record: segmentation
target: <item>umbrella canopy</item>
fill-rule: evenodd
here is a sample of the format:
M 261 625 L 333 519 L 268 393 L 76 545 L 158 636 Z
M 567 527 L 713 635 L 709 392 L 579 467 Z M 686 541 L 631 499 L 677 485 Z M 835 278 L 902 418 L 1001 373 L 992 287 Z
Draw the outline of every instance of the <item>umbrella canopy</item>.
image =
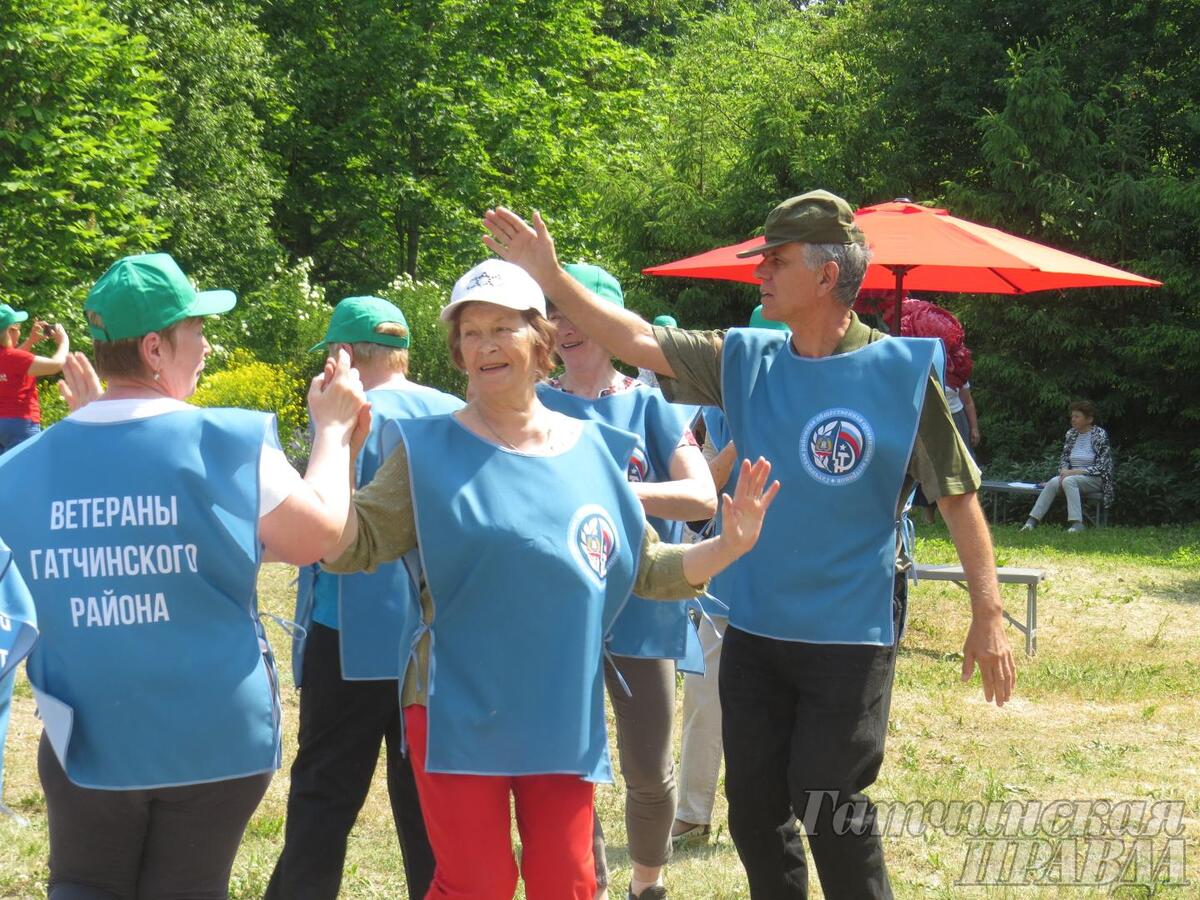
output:
M 874 255 L 862 286 L 866 289 L 896 289 L 898 302 L 904 290 L 974 293 L 1019 294 L 1053 289 L 1111 286 L 1159 287 L 1162 283 L 950 215 L 946 210 L 921 206 L 907 201 L 896 201 L 858 209 L 854 219 L 865 234 Z M 759 258 L 738 259 L 736 254 L 765 243 L 761 237 L 643 270 L 652 275 L 689 277 L 759 283 L 753 272 Z

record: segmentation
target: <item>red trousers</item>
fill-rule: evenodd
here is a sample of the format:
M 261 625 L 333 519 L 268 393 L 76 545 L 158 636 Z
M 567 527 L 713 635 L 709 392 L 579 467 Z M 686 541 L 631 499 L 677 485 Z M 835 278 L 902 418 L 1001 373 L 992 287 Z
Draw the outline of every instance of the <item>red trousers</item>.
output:
M 408 746 L 436 868 L 426 900 L 512 900 L 519 876 L 511 839 L 510 794 L 515 800 L 516 822 L 522 845 L 520 873 L 524 880 L 527 900 L 592 900 L 596 890 L 594 859 L 592 849 L 594 785 L 573 775 L 488 776 L 430 773 L 426 771 L 427 716 L 425 706 L 413 705 L 404 709 Z

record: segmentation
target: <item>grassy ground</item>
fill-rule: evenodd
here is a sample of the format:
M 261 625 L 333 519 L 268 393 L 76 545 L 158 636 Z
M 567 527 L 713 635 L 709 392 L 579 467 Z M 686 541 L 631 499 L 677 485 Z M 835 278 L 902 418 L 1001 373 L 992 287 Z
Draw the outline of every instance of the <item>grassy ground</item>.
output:
M 908 632 L 900 654 L 884 770 L 871 795 L 878 801 L 1148 801 L 1182 800 L 1181 842 L 1168 846 L 1165 833 L 1144 841 L 1116 891 L 1123 896 L 1200 896 L 1200 660 L 1200 529 L 1106 529 L 1073 536 L 1050 526 L 1027 535 L 1005 526 L 995 532 L 1000 564 L 1042 567 L 1048 576 L 1039 596 L 1039 655 L 1031 660 L 1020 654 L 1021 636 L 1010 632 L 1020 667 L 1016 699 L 1000 711 L 983 703 L 977 680 L 965 687 L 957 680 L 968 613 L 965 594 L 951 584 L 923 583 L 913 589 Z M 0 898 L 44 898 L 47 846 L 44 808 L 34 767 L 38 729 L 28 684 L 20 677 L 8 748 L 5 799 L 32 822 L 25 830 L 0 822 Z M 1114 894 L 1114 886 L 977 887 L 961 884 L 965 865 L 983 847 L 963 828 L 934 827 L 918 835 L 889 833 L 884 842 L 898 897 L 1089 897 Z M 382 781 L 378 779 L 351 841 L 342 895 L 353 899 L 406 897 Z M 724 800 L 718 797 L 714 843 L 679 855 L 668 868 L 667 883 L 675 898 L 745 898 L 749 892 L 724 823 Z M 235 898 L 260 897 L 281 845 L 287 783 L 286 766 L 252 820 L 234 871 L 232 893 Z M 602 787 L 597 796 L 609 841 L 614 886 L 621 887 L 629 878 L 620 790 Z M 290 612 L 289 570 L 271 565 L 260 576 L 263 608 L 285 615 Z M 924 563 L 952 562 L 955 555 L 943 529 L 923 527 L 917 555 Z M 296 692 L 286 688 L 285 767 L 295 751 Z M 1192 882 L 1182 887 L 1163 884 L 1182 855 Z M 1136 845 L 1129 837 L 1109 853 L 1124 852 L 1101 876 L 1118 871 Z M 287 640 L 275 637 L 285 684 L 290 683 Z M 1112 820 L 1093 820 L 1093 837 L 1111 837 Z M 1009 587 L 1006 602 L 1015 613 L 1023 610 L 1023 595 Z M 1025 841 L 1037 853 L 1056 845 Z M 1045 868 L 1061 873 L 1065 855 Z

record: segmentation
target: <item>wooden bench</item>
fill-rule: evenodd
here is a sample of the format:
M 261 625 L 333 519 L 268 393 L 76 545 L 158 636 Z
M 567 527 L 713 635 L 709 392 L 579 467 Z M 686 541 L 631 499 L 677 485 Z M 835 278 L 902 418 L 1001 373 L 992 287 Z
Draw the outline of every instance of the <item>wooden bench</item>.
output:
M 1037 609 L 1037 596 L 1038 586 L 1045 578 L 1045 571 L 1038 569 L 1010 567 L 997 567 L 998 581 L 1002 584 L 1022 584 L 1026 586 L 1027 595 L 1026 604 L 1026 622 L 1017 621 L 1006 609 L 1004 616 L 1012 625 L 1025 635 L 1025 651 L 1028 656 L 1036 655 Z M 958 565 L 927 565 L 917 564 L 913 572 L 914 580 L 949 581 L 966 590 L 967 586 L 964 570 Z

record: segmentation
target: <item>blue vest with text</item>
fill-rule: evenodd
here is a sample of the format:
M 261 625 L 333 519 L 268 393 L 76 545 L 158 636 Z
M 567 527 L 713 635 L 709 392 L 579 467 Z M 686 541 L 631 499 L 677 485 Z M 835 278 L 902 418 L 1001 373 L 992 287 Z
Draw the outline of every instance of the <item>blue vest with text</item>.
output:
M 767 457 L 783 487 L 766 519 L 758 545 L 733 567 L 731 626 L 762 636 L 805 642 L 888 645 L 894 643 L 893 602 L 898 502 L 915 439 L 929 378 L 942 344 L 932 339 L 885 339 L 844 354 L 817 359 L 800 358 L 790 346 L 790 335 L 758 329 L 731 329 L 725 337 L 722 368 L 724 408 L 732 436 L 743 458 Z
M 639 387 L 593 400 L 587 400 L 540 383 L 537 390 L 539 400 L 549 408 L 576 418 L 601 422 L 637 435 L 638 443 L 629 461 L 627 475 L 630 482 L 658 482 L 670 480 L 670 461 L 686 428 L 688 411 L 669 403 L 657 388 Z M 615 655 L 641 658 L 682 659 L 688 656 L 688 631 L 692 630 L 687 610 L 690 601 L 666 602 L 648 600 L 634 595 L 618 618 L 607 640 L 608 650 Z M 647 519 L 664 542 L 679 543 L 683 534 L 683 523 L 648 515 Z
M 605 723 L 602 654 L 604 637 L 632 590 L 645 527 L 641 506 L 624 477 L 636 441 L 634 436 L 602 425 L 586 424 L 575 446 L 555 456 L 530 456 L 496 448 L 448 416 L 402 422 L 401 428 L 408 451 L 420 554 L 434 610 L 430 631 L 427 770 L 434 772 L 489 775 L 574 774 L 591 781 L 611 781 Z
M 321 570 L 319 566 L 302 567 L 298 574 L 296 622 L 306 629 L 312 621 L 339 631 L 341 671 L 344 680 L 377 680 L 402 677 L 400 643 L 406 620 L 420 616 L 419 587 L 421 579 L 417 554 L 411 554 L 404 559 L 382 565 L 374 572 L 340 576 Z M 458 397 L 424 386 L 414 384 L 402 390 L 384 388 L 366 392 L 372 407 L 372 430 L 356 462 L 357 487 L 366 486 L 401 439 L 395 421 L 451 413 L 464 406 Z M 293 673 L 298 687 L 301 683 L 304 638 L 302 631 L 293 642 Z
M 272 771 L 280 766 L 279 713 L 276 672 L 257 612 L 259 462 L 265 439 L 277 444 L 273 416 L 240 410 L 197 409 L 114 423 L 59 422 L 25 451 L 0 459 L 0 485 L 7 502 L 5 533 L 36 606 L 39 636 L 26 664 L 46 734 L 69 779 L 79 786 L 100 789 L 137 789 L 210 782 Z

